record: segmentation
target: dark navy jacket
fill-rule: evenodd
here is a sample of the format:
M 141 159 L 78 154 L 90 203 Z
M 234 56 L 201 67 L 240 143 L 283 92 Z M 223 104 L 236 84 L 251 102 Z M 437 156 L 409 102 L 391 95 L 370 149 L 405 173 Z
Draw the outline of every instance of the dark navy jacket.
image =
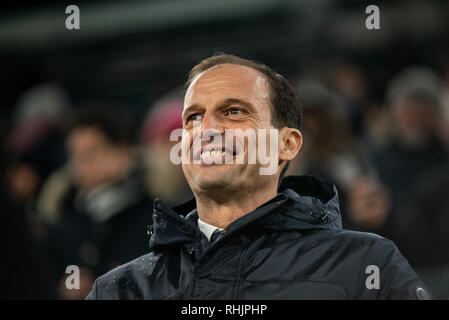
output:
M 423 284 L 393 242 L 380 236 L 373 234 L 343 230 L 336 187 L 331 184 L 310 176 L 291 177 L 284 178 L 277 197 L 230 224 L 217 241 L 211 244 L 197 227 L 197 218 L 194 200 L 172 209 L 167 208 L 159 201 L 155 201 L 152 235 L 150 241 L 150 253 L 114 269 L 97 279 L 87 299 L 425 299 L 430 297 Z

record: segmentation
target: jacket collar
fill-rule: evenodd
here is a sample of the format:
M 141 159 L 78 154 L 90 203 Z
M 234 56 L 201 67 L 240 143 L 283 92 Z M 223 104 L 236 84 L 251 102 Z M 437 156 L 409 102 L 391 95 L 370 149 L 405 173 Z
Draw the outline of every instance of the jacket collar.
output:
M 342 226 L 337 189 L 333 184 L 312 176 L 287 176 L 282 182 L 277 196 L 255 210 L 236 220 L 226 228 L 227 233 L 238 232 L 263 233 L 289 231 L 295 230 L 300 231 L 324 229 L 330 229 L 341 230 Z M 165 206 L 159 199 L 155 200 L 153 212 L 153 234 L 150 240 L 150 248 L 161 246 L 182 246 L 199 241 L 205 241 L 204 235 L 198 230 L 197 223 L 196 202 L 193 198 L 187 202 L 171 209 Z

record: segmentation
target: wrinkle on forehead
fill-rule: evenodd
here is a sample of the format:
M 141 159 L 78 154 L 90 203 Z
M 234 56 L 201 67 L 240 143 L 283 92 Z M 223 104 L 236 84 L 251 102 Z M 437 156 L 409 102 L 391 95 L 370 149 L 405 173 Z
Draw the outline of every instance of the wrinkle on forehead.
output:
M 222 89 L 223 85 L 229 85 L 237 90 L 246 90 L 253 98 L 266 100 L 268 103 L 269 95 L 268 82 L 263 74 L 256 70 L 248 66 L 229 64 L 221 64 L 208 69 L 201 73 L 193 80 L 186 93 L 185 99 L 190 98 L 195 90 L 206 90 L 209 92 L 213 93 Z M 237 72 L 230 74 L 224 74 L 216 71 L 220 68 L 231 68 L 236 70 Z M 242 86 L 242 79 L 247 84 L 246 86 Z M 252 82 L 252 87 L 247 85 Z
M 197 86 L 198 88 L 213 87 L 217 85 L 224 84 L 226 84 L 235 80 L 235 78 L 227 76 L 217 76 L 210 78 L 209 81 L 202 81 L 197 84 Z M 222 80 L 217 80 L 217 79 L 221 79 Z

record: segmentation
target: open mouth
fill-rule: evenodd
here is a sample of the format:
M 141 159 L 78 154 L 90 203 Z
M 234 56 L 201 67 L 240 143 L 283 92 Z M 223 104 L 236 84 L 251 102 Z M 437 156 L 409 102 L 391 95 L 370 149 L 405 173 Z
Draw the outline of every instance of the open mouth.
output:
M 207 145 L 202 147 L 200 151 L 195 153 L 194 159 L 201 162 L 201 164 L 208 164 L 206 165 L 215 164 L 233 164 L 235 157 L 240 153 L 236 150 L 232 150 L 234 149 L 215 145 Z
M 202 151 L 200 156 L 201 160 L 201 164 L 209 165 L 220 164 L 232 164 L 235 162 L 234 159 L 237 153 L 231 150 L 226 150 L 222 149 L 221 151 L 219 150 L 204 150 Z
M 236 152 L 230 152 L 225 150 L 219 151 L 221 150 L 214 150 L 210 151 L 204 151 L 200 154 L 200 158 L 203 159 L 207 159 L 219 157 L 227 157 L 231 156 L 234 157 L 236 156 Z

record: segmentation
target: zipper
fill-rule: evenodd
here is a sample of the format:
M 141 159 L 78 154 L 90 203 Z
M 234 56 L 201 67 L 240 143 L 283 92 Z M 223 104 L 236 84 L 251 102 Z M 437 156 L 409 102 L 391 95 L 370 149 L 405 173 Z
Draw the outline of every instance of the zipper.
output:
M 287 197 L 276 201 L 258 209 L 263 209 L 264 213 L 256 216 L 256 218 L 250 219 L 255 216 L 253 216 L 249 219 L 243 221 L 238 221 L 232 223 L 222 231 L 221 230 L 222 236 L 218 239 L 210 246 L 206 248 L 194 263 L 193 270 L 192 270 L 194 274 L 201 264 L 201 260 L 209 253 L 217 248 L 217 243 L 221 242 L 227 239 L 238 231 L 243 227 L 261 218 L 270 212 L 286 203 Z M 154 209 L 156 223 L 158 219 L 157 215 L 161 215 L 168 220 L 174 223 L 179 230 L 194 237 L 200 244 L 205 236 L 200 232 L 198 233 L 193 230 L 188 229 L 175 218 L 171 216 L 163 210 Z M 194 256 L 196 251 L 195 247 L 191 246 L 187 248 L 187 252 L 190 256 Z M 233 226 L 237 226 L 234 229 Z M 187 223 L 186 221 L 183 222 Z
M 255 221 L 261 218 L 267 214 L 268 213 L 279 207 L 280 207 L 286 203 L 287 199 L 281 199 L 264 207 L 264 208 L 267 212 L 253 220 L 248 221 L 244 223 L 241 226 L 237 226 L 234 230 L 234 228 L 232 228 L 233 223 L 232 223 L 227 227 L 223 230 L 222 231 L 221 230 L 222 236 L 209 246 L 198 259 L 194 266 L 193 270 L 194 272 L 197 268 L 197 264 L 198 265 L 202 264 L 200 262 L 202 258 L 212 251 L 217 247 L 217 243 L 221 242 L 230 237 L 242 228 L 250 223 Z M 229 229 L 231 226 L 231 230 Z
M 263 217 L 268 213 L 272 211 L 276 208 L 280 207 L 286 203 L 287 199 L 285 198 L 267 205 L 271 207 L 265 207 L 266 212 L 259 217 L 253 220 L 247 221 L 242 225 L 230 230 L 233 224 L 230 225 L 221 231 L 222 236 L 214 242 L 211 246 L 207 247 L 193 264 L 192 273 L 192 287 L 190 291 L 190 299 L 194 299 L 194 297 L 196 290 L 196 285 L 198 278 L 197 272 L 202 264 L 202 259 L 206 256 L 217 247 L 217 243 L 225 240 L 238 231 L 244 226 Z M 188 251 L 189 255 L 194 255 L 195 251 L 194 248 L 189 248 Z M 238 268 L 239 268 L 238 272 L 240 272 L 241 264 L 240 260 Z M 235 292 L 234 295 L 238 297 L 238 292 Z M 243 252 L 241 252 L 239 259 L 241 259 Z

